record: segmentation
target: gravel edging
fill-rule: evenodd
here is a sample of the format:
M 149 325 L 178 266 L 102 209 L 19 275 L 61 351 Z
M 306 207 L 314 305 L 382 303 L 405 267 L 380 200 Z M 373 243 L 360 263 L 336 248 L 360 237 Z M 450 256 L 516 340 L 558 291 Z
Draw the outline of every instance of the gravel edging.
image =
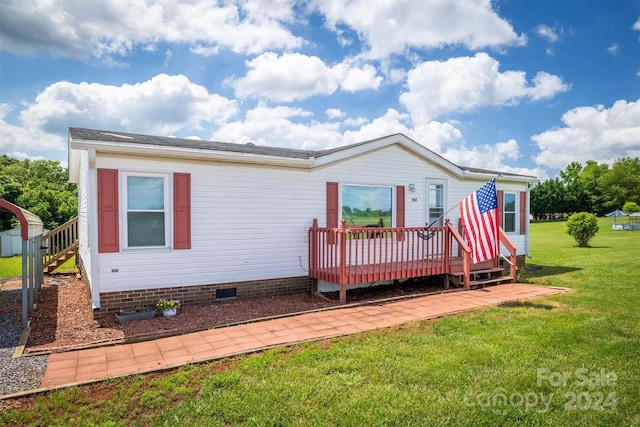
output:
M 47 366 L 48 355 L 29 357 L 22 357 L 14 358 L 15 349 L 19 345 L 23 330 L 20 324 L 16 324 L 14 314 L 11 310 L 17 294 L 21 298 L 21 289 L 3 289 L 0 293 L 0 309 L 7 311 L 0 314 L 0 396 L 17 393 L 39 388 Z

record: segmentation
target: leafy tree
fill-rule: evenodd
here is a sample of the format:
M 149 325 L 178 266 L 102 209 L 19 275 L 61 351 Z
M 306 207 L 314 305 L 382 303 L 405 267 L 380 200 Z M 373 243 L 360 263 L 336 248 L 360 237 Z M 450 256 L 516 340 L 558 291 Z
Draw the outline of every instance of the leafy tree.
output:
M 621 208 L 626 201 L 640 203 L 640 158 L 635 158 L 625 157 L 617 160 L 609 171 L 600 178 L 604 189 L 606 190 L 607 198 L 605 205 L 609 210 Z
M 605 205 L 607 198 L 606 193 L 602 184 L 602 178 L 609 170 L 609 166 L 603 163 L 599 164 L 596 162 L 591 160 L 586 163 L 581 175 L 581 180 L 587 196 L 589 200 L 589 204 L 590 208 L 584 210 L 595 213 L 599 216 L 604 215 L 608 210 Z
M 601 216 L 612 210 L 621 208 L 625 202 L 634 202 L 640 204 L 640 159 L 626 157 L 617 160 L 611 168 L 606 164 L 599 164 L 592 160 L 588 161 L 584 167 L 578 162 L 572 162 L 560 173 L 560 177 L 539 184 L 531 190 L 531 213 L 537 218 L 575 212 L 591 212 Z
M 588 247 L 590 241 L 597 233 L 599 229 L 597 221 L 597 217 L 593 214 L 586 212 L 580 212 L 572 215 L 568 218 L 566 226 L 566 233 L 573 237 L 577 242 L 579 247 Z
M 538 219 L 545 217 L 547 215 L 564 212 L 566 207 L 565 196 L 565 190 L 561 181 L 557 179 L 544 181 L 531 189 L 530 195 L 531 205 L 530 209 L 532 214 Z
M 3 155 L 0 159 L 0 198 L 6 200 L 30 211 L 37 215 L 42 219 L 45 228 L 52 229 L 62 224 L 77 215 L 77 190 L 75 185 L 68 183 L 68 171 L 57 162 L 45 160 L 26 160 L 22 161 Z M 10 213 L 3 213 L 0 217 L 0 229 L 10 229 L 15 219 Z

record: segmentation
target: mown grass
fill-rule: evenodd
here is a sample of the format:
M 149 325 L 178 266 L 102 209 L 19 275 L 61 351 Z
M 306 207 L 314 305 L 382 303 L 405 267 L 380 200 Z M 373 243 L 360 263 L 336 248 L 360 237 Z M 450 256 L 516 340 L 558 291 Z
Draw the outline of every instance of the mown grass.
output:
M 312 425 L 460 425 L 464 426 L 501 425 L 551 426 L 602 425 L 628 426 L 639 425 L 640 377 L 640 319 L 637 309 L 640 305 L 638 244 L 640 232 L 611 232 L 609 219 L 600 219 L 601 230 L 590 248 L 578 248 L 564 230 L 564 222 L 532 224 L 532 257 L 528 264 L 525 280 L 535 284 L 568 287 L 573 291 L 561 295 L 467 313 L 427 322 L 418 322 L 343 338 L 294 346 L 197 366 L 187 366 L 175 372 L 151 377 L 137 376 L 86 387 L 59 390 L 39 396 L 29 408 L 0 413 L 0 423 L 11 425 Z
M 19 277 L 22 273 L 22 256 L 14 256 L 12 257 L 0 257 L 0 279 L 11 277 Z M 68 260 L 56 270 L 56 273 L 68 273 L 76 271 L 75 260 L 75 256 Z

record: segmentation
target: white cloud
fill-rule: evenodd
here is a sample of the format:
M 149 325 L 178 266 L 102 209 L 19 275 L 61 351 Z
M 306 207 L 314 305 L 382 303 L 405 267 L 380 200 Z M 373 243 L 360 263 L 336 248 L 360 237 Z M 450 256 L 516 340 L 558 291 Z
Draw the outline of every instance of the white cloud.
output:
M 415 129 L 408 127 L 409 115 L 390 108 L 385 114 L 370 121 L 364 118 L 346 119 L 343 124 L 358 127 L 341 132 L 339 122 L 319 122 L 314 119 L 312 113 L 306 110 L 282 106 L 273 108 L 261 103 L 258 107 L 248 111 L 243 120 L 229 123 L 218 128 L 212 135 L 211 139 L 241 143 L 250 141 L 262 145 L 319 150 L 373 139 L 396 133 L 402 133 L 436 152 L 442 148 L 462 140 L 460 131 L 448 123 L 433 122 Z
M 367 64 L 360 68 L 348 66 L 342 63 L 340 67 L 344 69 L 344 74 L 340 83 L 341 89 L 348 92 L 354 92 L 371 89 L 378 89 L 383 78 L 377 75 L 376 68 L 371 65 Z
M 235 102 L 215 94 L 211 94 L 203 87 L 190 82 L 186 77 L 161 74 L 147 81 L 133 85 L 112 86 L 99 84 L 60 82 L 50 85 L 19 113 L 20 126 L 7 123 L 4 119 L 9 111 L 7 103 L 0 106 L 0 147 L 3 152 L 35 150 L 65 150 L 68 127 L 73 126 L 118 130 L 161 135 L 169 135 L 179 131 L 200 129 L 204 124 L 227 122 L 238 110 Z
M 634 31 L 635 30 L 640 31 L 640 17 L 639 17 L 632 27 Z
M 369 140 L 396 133 L 402 133 L 408 136 L 413 134 L 412 130 L 408 127 L 409 117 L 406 113 L 401 113 L 394 109 L 389 108 L 384 115 L 364 124 L 358 130 L 349 130 L 344 133 L 344 138 L 346 143 L 354 143 Z
M 343 121 L 343 125 L 347 127 L 357 127 L 362 125 L 368 122 L 369 121 L 367 118 L 363 117 L 358 117 L 356 118 L 347 118 Z
M 327 116 L 330 120 L 333 120 L 342 118 L 345 114 L 344 112 L 343 112 L 339 109 L 334 108 L 330 108 L 325 111 L 325 112 Z
M 564 83 L 560 77 L 543 72 L 538 72 L 533 79 L 533 86 L 529 87 L 528 94 L 534 101 L 551 98 L 557 94 L 568 91 L 570 89 L 570 85 Z
M 487 144 L 474 147 L 461 146 L 460 148 L 451 148 L 442 153 L 447 159 L 459 165 L 491 170 L 504 170 L 503 163 L 505 159 L 511 159 L 519 157 L 519 149 L 516 140 L 510 140 L 509 142 L 492 145 Z
M 215 94 L 211 94 L 202 86 L 190 82 L 188 78 L 182 75 L 172 76 L 160 74 L 145 82 L 132 85 L 113 86 L 94 83 L 80 83 L 58 82 L 46 88 L 36 99 L 34 103 L 20 113 L 21 122 L 28 128 L 39 128 L 49 132 L 64 131 L 67 127 L 84 125 L 101 128 L 126 130 L 136 132 L 160 134 L 171 134 L 182 129 L 199 128 L 202 123 L 226 121 L 237 112 L 236 102 Z
M 333 122 L 322 122 L 314 121 L 312 113 L 304 109 L 281 106 L 272 108 L 261 103 L 255 108 L 247 111 L 244 120 L 231 122 L 222 125 L 213 132 L 211 139 L 238 143 L 253 142 L 259 145 L 263 145 L 313 150 L 342 145 L 342 136 L 339 131 L 339 123 Z
M 517 35 L 510 23 L 500 17 L 492 8 L 491 0 L 449 0 L 445 1 L 433 0 L 425 0 L 418 3 L 412 0 L 356 0 L 348 2 L 341 0 L 312 0 L 310 6 L 324 15 L 327 27 L 336 32 L 339 37 L 344 40 L 344 26 L 348 27 L 355 32 L 362 42 L 369 47 L 368 57 L 383 58 L 391 54 L 403 52 L 407 48 L 440 48 L 453 45 L 461 45 L 474 50 L 489 47 L 499 47 L 524 44 L 526 37 Z
M 527 82 L 525 71 L 511 71 L 499 72 L 499 62 L 484 53 L 478 53 L 472 57 L 458 57 L 443 61 L 432 61 L 421 63 L 408 73 L 407 84 L 407 91 L 400 96 L 400 101 L 410 112 L 415 124 L 426 123 L 437 117 L 453 112 L 467 112 L 481 107 L 510 105 L 518 103 L 521 99 L 529 97 L 534 100 L 552 97 L 557 93 L 568 90 L 569 86 L 563 83 L 559 77 L 542 72 L 537 73 L 530 86 Z
M 614 43 L 607 48 L 607 52 L 613 57 L 616 57 L 619 51 L 619 45 L 616 43 Z
M 0 153 L 17 153 L 33 151 L 41 151 L 45 150 L 60 151 L 66 150 L 66 134 L 49 134 L 39 129 L 27 128 L 10 124 L 3 120 L 0 120 Z M 11 157 L 21 158 L 18 154 Z M 26 155 L 29 157 L 38 157 L 28 154 Z
M 377 76 L 375 68 L 369 64 L 359 67 L 350 65 L 344 62 L 333 66 L 326 65 L 320 58 L 296 53 L 286 53 L 280 56 L 275 53 L 267 52 L 245 63 L 249 70 L 244 77 L 227 79 L 226 84 L 234 88 L 235 95 L 240 98 L 258 98 L 281 102 L 291 102 L 308 98 L 315 95 L 329 95 L 340 89 L 350 92 L 368 89 L 377 89 L 382 81 L 382 77 Z
M 179 3 L 172 0 L 158 0 L 150 4 L 144 0 L 124 0 L 81 2 L 70 0 L 8 0 L 3 3 L 3 24 L 0 28 L 0 46 L 16 53 L 25 54 L 46 50 L 62 56 L 85 57 L 124 56 L 136 46 L 146 50 L 153 49 L 158 42 L 183 43 L 198 47 L 194 50 L 209 51 L 224 48 L 240 53 L 257 53 L 267 49 L 288 49 L 300 47 L 303 43 L 302 39 L 293 35 L 284 25 L 293 19 L 293 0 L 263 1 L 243 1 L 213 2 L 206 0 L 197 0 Z
M 633 157 L 640 156 L 640 101 L 632 101 L 618 100 L 609 109 L 601 105 L 593 107 L 579 107 L 566 112 L 562 118 L 564 127 L 549 130 L 533 136 L 532 140 L 536 142 L 541 152 L 535 159 L 536 164 L 550 168 L 562 169 L 574 160 L 583 163 L 590 160 L 611 164 L 619 157 L 629 156 Z
M 542 24 L 535 27 L 533 31 L 536 35 L 550 42 L 557 42 L 560 38 L 562 30 L 554 29 Z

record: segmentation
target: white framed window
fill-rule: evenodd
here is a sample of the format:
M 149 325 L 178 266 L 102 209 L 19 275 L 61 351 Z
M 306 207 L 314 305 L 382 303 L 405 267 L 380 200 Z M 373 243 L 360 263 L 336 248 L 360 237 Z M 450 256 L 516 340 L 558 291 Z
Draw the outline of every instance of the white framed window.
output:
M 427 193 L 426 198 L 427 225 L 440 226 L 444 226 L 444 216 L 446 205 L 446 181 L 441 179 L 427 179 L 426 188 Z
M 359 185 L 343 184 L 341 187 L 341 219 L 346 220 L 348 225 L 353 226 L 372 226 L 393 227 L 394 211 L 394 186 Z
M 516 193 L 505 192 L 503 198 L 504 196 L 503 205 L 503 228 L 505 232 L 516 232 Z
M 170 232 L 171 222 L 170 218 L 169 175 L 165 174 L 128 172 L 124 172 L 122 183 L 123 221 L 123 248 L 170 248 Z

